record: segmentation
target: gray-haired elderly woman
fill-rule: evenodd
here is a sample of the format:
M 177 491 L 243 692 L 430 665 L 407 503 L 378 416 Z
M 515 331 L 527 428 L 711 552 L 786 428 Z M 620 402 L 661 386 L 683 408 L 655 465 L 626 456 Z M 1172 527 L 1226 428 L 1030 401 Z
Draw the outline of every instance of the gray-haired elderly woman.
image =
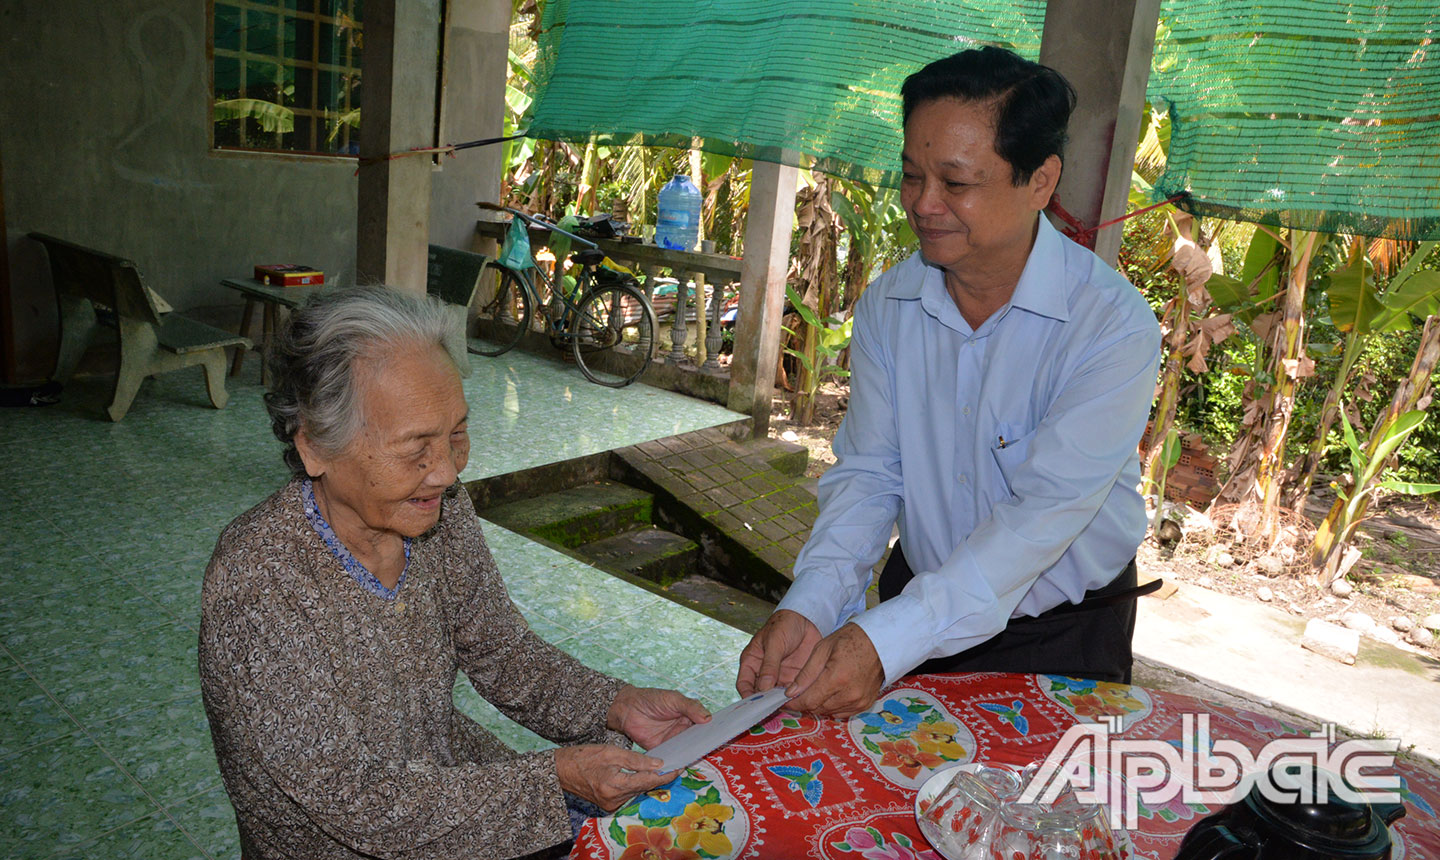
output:
M 265 400 L 294 478 L 278 492 L 235 520 L 222 534 L 204 578 L 200 663 L 204 699 L 222 775 L 237 814 L 242 850 L 247 860 L 287 857 L 489 858 L 528 855 L 573 838 L 567 792 L 607 809 L 669 780 L 655 771 L 661 762 L 627 748 L 631 739 L 646 748 L 709 716 L 701 704 L 672 691 L 634 688 L 582 665 L 532 633 L 506 593 L 469 498 L 457 481 L 469 452 L 467 403 L 446 340 L 446 313 L 433 301 L 381 287 L 328 291 L 295 313 L 269 358 L 275 384 Z M 478 692 L 508 716 L 564 747 L 518 755 L 454 708 L 452 692 L 457 670 L 464 671 Z

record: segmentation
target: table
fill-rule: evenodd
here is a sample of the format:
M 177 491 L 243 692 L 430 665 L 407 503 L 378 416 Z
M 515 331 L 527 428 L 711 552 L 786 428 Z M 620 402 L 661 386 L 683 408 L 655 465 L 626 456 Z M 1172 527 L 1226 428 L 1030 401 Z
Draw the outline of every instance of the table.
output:
M 326 288 L 322 285 L 312 286 L 278 286 L 268 285 L 254 278 L 229 278 L 221 280 L 222 286 L 239 291 L 246 299 L 239 331 L 240 336 L 249 338 L 254 309 L 257 302 L 263 306 L 262 323 L 262 337 L 258 339 L 251 338 L 258 349 L 266 349 L 278 326 L 278 309 L 282 307 L 293 310 L 301 305 L 314 293 Z M 229 375 L 234 376 L 240 372 L 247 350 L 237 349 Z M 267 371 L 262 362 L 262 384 L 266 383 Z
M 1059 677 L 981 673 L 908 676 L 887 691 L 870 711 L 842 723 L 779 713 L 691 768 L 669 786 L 649 792 L 614 815 L 585 823 L 571 858 L 663 857 L 669 860 L 724 857 L 787 860 L 940 860 L 921 835 L 912 810 L 917 789 L 934 770 L 958 762 L 980 761 L 1022 765 L 1045 757 L 1072 728 L 1083 723 L 1099 726 L 1106 714 L 1119 718 L 1116 739 L 1158 739 L 1178 748 L 1184 732 L 1194 731 L 1203 716 L 1212 740 L 1233 739 L 1253 752 L 1273 739 L 1303 737 L 1311 729 L 1189 696 Z M 1408 814 L 1391 828 L 1398 838 L 1392 858 L 1440 857 L 1440 776 L 1404 760 L 1395 765 Z M 1152 809 L 1142 805 L 1131 838 L 1136 857 L 1173 858 L 1186 831 L 1219 807 L 1177 799 Z

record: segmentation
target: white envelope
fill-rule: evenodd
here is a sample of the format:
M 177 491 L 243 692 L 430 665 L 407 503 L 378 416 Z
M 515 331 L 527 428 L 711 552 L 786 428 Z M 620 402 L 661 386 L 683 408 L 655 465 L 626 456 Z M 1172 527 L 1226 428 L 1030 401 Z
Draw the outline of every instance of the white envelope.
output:
M 709 722 L 695 725 L 648 751 L 648 755 L 660 758 L 665 762 L 659 772 L 669 773 L 694 763 L 769 716 L 790 700 L 782 686 L 760 693 L 756 693 L 713 714 Z

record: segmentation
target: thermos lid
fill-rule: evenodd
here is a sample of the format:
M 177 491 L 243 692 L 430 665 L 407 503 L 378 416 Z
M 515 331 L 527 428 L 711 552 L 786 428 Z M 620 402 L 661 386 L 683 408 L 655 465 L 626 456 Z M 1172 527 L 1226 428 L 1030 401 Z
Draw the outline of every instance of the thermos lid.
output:
M 1403 813 L 1390 814 L 1394 805 L 1387 804 L 1375 806 L 1351 798 L 1349 788 L 1339 776 L 1309 765 L 1272 768 L 1269 774 L 1269 791 L 1257 784 L 1243 801 L 1255 813 L 1260 830 L 1270 830 L 1273 836 L 1314 852 L 1314 856 L 1367 858 L 1388 856 L 1390 841 L 1387 822 Z

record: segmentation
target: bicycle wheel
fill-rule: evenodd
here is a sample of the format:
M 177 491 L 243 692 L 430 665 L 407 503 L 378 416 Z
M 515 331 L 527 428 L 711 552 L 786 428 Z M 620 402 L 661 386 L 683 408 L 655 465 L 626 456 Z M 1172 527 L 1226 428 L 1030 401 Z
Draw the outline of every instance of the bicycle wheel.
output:
M 653 311 L 642 293 L 627 284 L 606 284 L 592 287 L 583 294 L 571 324 L 571 342 L 576 361 L 585 377 L 595 383 L 616 388 L 628 385 L 641 375 L 652 361 L 656 324 Z
M 513 348 L 529 328 L 532 310 L 530 293 L 520 275 L 508 268 L 491 264 L 499 276 L 499 284 L 494 296 L 480 307 L 476 321 L 477 337 L 469 338 L 469 352 L 487 356 L 498 356 Z

